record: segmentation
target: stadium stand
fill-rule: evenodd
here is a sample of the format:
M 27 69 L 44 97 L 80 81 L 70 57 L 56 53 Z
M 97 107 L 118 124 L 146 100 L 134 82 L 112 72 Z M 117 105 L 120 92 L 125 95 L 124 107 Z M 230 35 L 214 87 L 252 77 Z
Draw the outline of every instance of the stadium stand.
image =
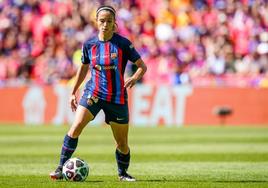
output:
M 144 58 L 149 70 L 142 82 L 150 84 L 166 84 L 170 85 L 183 84 L 191 84 L 198 86 L 268 87 L 268 4 L 266 0 L 168 0 L 116 0 L 112 1 L 64 0 L 0 0 L 0 87 L 26 85 L 32 83 L 45 84 L 52 84 L 60 82 L 66 82 L 74 76 L 76 69 L 80 62 L 80 51 L 83 41 L 97 33 L 94 23 L 95 8 L 104 3 L 112 4 L 117 9 L 117 31 L 132 40 L 134 45 Z M 128 65 L 129 75 L 136 66 Z

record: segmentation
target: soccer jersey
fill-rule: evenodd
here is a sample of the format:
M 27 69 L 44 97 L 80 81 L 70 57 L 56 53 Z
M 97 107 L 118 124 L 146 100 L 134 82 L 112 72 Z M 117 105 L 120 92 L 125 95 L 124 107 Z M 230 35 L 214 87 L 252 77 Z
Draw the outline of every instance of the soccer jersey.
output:
M 140 56 L 133 46 L 131 42 L 127 39 L 115 33 L 114 33 L 112 38 L 108 41 L 101 41 L 96 37 L 88 41 L 83 44 L 82 55 L 82 64 L 89 64 L 91 72 L 91 78 L 86 84 L 83 96 L 89 98 L 93 96 L 109 102 L 120 104 L 124 104 L 127 99 L 127 93 L 124 87 L 124 74 L 126 65 L 128 61 L 136 62 L 140 57 Z

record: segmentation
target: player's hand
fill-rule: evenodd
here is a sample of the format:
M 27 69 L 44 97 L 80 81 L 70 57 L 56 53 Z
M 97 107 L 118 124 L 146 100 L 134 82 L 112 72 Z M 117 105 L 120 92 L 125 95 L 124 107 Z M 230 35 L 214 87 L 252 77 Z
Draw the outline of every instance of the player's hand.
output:
M 72 94 L 69 101 L 71 106 L 72 111 L 75 112 L 77 108 L 78 103 L 77 102 L 76 96 L 73 94 Z
M 124 87 L 127 88 L 131 88 L 136 84 L 137 80 L 136 78 L 132 77 L 128 78 L 125 82 Z

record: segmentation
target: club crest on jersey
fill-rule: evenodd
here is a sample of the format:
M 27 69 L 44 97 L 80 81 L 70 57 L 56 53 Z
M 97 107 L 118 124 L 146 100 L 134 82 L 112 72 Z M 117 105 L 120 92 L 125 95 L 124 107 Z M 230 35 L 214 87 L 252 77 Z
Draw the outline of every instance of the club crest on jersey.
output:
M 110 54 L 111 58 L 112 59 L 116 59 L 117 57 L 117 53 L 112 53 Z

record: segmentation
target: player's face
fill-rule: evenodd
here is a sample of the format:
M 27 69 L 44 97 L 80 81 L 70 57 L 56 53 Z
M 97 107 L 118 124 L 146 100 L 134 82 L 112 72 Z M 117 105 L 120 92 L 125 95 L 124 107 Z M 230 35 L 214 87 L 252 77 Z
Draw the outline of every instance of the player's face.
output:
M 99 31 L 104 33 L 107 34 L 113 32 L 114 32 L 114 28 L 115 20 L 114 15 L 109 11 L 105 10 L 98 12 L 97 23 Z

